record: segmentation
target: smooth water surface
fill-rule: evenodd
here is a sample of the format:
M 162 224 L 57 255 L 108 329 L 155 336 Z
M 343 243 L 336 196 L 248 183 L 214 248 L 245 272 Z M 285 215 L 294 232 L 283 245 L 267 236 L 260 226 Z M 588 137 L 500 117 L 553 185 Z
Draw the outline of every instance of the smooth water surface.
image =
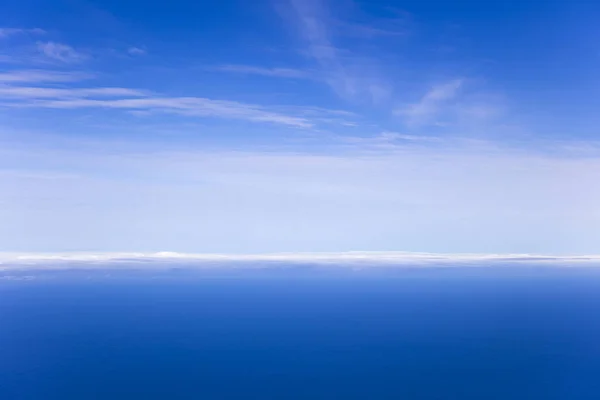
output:
M 67 271 L 54 278 L 25 281 L 4 280 L 0 285 L 0 399 L 80 400 L 85 399 L 391 399 L 417 400 L 444 399 L 475 400 L 600 399 L 600 273 L 593 270 L 545 269 L 518 270 L 433 268 L 425 271 L 406 270 L 388 274 L 247 273 L 225 276 L 196 274 L 152 277 L 133 275 L 107 278 L 70 276 Z

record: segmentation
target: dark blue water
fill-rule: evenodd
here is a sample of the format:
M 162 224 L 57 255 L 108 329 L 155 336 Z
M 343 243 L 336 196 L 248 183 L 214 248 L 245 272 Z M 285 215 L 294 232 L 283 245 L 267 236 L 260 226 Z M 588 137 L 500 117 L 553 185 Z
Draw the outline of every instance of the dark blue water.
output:
M 0 285 L 0 399 L 329 399 L 478 399 L 545 399 L 600 399 L 600 272 L 589 270 L 544 269 L 509 272 L 492 269 L 478 271 L 455 269 L 387 274 L 242 274 L 227 276 L 189 275 L 169 277 L 135 276 L 87 279 L 67 275 L 32 281 L 4 281 Z

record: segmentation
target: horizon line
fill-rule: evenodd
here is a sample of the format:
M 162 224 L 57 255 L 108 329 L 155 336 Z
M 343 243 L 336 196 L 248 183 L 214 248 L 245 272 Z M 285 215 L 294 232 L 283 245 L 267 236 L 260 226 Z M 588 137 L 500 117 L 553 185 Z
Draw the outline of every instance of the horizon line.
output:
M 580 265 L 600 264 L 600 255 L 553 255 L 518 253 L 442 253 L 391 251 L 306 252 L 237 253 L 188 253 L 163 251 L 156 252 L 0 252 L 0 270 L 25 269 L 39 267 L 48 269 L 118 265 L 171 266 L 175 263 L 186 263 L 190 266 L 213 265 L 218 263 L 235 265 L 262 262 L 272 265 L 273 263 L 331 265 L 354 267 L 359 266 L 390 266 L 431 265 L 458 266 L 472 265 L 482 266 L 478 263 L 486 263 L 491 266 L 504 263 L 511 264 L 528 264 L 535 263 L 549 265 L 573 263 Z

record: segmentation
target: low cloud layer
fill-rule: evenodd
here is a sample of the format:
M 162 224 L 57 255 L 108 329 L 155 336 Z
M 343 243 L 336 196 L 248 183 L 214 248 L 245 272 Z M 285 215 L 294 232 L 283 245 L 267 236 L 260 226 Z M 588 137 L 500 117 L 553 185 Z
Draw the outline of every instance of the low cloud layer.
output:
M 144 270 L 153 270 L 170 269 L 175 266 L 179 268 L 237 268 L 242 267 L 257 268 L 283 268 L 287 266 L 302 265 L 356 269 L 382 268 L 425 267 L 480 267 L 540 266 L 553 267 L 600 267 L 600 255 L 576 256 L 561 256 L 518 254 L 449 254 L 394 252 L 350 252 L 328 253 L 284 253 L 262 254 L 199 254 L 164 252 L 156 253 L 88 253 L 0 254 L 0 272 L 32 270 L 48 271 L 61 270 L 127 269 Z

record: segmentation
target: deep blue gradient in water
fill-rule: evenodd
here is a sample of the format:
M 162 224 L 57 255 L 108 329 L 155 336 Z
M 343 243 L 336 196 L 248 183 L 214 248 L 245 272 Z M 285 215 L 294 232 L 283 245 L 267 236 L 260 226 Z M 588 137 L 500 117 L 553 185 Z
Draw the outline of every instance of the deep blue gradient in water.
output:
M 52 279 L 0 282 L 0 399 L 114 399 L 448 399 L 469 400 L 600 399 L 600 273 L 594 270 L 554 269 L 508 270 L 455 268 L 375 274 L 363 273 L 241 273 L 228 276 L 206 276 L 200 273 L 157 277 L 133 276 L 85 279 L 64 273 Z

